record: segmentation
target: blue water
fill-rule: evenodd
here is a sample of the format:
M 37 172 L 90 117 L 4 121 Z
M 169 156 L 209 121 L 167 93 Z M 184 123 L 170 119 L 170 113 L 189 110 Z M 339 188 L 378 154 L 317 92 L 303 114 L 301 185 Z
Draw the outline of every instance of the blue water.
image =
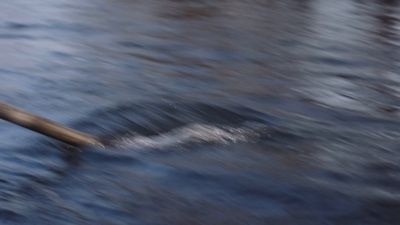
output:
M 400 5 L 397 1 L 303 0 L 263 1 L 259 0 L 201 1 L 177 0 L 160 1 L 150 0 L 34 0 L 0 1 L 0 99 L 72 128 L 98 136 L 108 143 L 107 148 L 85 147 L 75 148 L 0 120 L 0 224 L 286 224 L 350 224 L 397 224 L 400 220 Z

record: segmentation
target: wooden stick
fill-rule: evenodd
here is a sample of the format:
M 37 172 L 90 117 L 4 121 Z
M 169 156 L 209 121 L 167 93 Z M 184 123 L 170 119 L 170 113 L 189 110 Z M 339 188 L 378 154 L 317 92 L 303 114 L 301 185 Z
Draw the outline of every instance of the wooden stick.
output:
M 10 122 L 45 135 L 55 139 L 75 146 L 88 145 L 93 145 L 97 146 L 104 147 L 104 145 L 98 138 L 85 133 L 80 132 L 66 127 L 55 123 L 51 121 L 33 114 L 9 104 L 0 101 L 0 118 Z

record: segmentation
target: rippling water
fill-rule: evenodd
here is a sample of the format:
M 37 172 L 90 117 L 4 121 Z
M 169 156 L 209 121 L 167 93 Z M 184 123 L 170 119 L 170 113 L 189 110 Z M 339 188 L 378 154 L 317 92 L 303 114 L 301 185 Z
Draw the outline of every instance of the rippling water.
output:
M 299 0 L 265 1 L 259 0 L 201 1 L 179 0 L 160 1 L 150 0 L 35 0 L 0 1 L 0 99 L 73 128 L 100 136 L 110 144 L 106 149 L 90 147 L 76 149 L 3 121 L 0 122 L 0 223 L 5 224 L 339 224 L 397 224 L 400 220 L 400 88 L 400 5 L 394 0 L 369 1 L 357 0 Z

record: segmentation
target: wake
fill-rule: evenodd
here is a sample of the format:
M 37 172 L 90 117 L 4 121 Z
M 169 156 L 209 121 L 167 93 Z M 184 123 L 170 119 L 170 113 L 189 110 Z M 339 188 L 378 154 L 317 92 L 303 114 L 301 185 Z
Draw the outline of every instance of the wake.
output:
M 252 124 L 249 126 L 245 126 L 237 128 L 226 126 L 218 126 L 203 124 L 189 124 L 189 125 L 175 129 L 169 132 L 160 134 L 159 135 L 145 136 L 134 134 L 127 135 L 120 140 L 118 142 L 119 147 L 133 147 L 144 148 L 161 149 L 169 147 L 179 146 L 191 144 L 206 143 L 225 145 L 238 142 L 246 142 L 251 141 L 259 137 L 264 133 L 268 132 L 266 125 L 262 124 Z

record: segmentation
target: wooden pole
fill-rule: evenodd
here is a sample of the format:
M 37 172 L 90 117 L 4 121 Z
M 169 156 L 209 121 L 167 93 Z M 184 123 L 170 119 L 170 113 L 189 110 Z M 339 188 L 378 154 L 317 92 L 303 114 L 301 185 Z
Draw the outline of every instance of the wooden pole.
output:
M 104 147 L 104 145 L 98 138 L 85 133 L 80 132 L 66 127 L 55 123 L 51 121 L 33 114 L 9 104 L 0 101 L 0 118 L 10 122 L 34 131 L 63 142 L 76 146 L 89 145 L 93 145 L 97 146 Z

